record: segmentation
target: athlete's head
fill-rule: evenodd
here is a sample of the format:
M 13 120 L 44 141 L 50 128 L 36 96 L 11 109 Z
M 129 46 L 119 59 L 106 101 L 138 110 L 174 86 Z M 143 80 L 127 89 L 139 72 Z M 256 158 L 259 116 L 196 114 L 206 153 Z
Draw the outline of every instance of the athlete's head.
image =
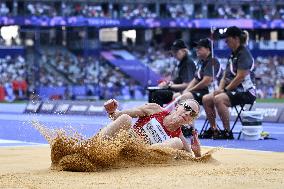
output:
M 198 102 L 196 100 L 190 99 L 189 99 L 182 101 L 178 102 L 177 106 L 176 107 L 176 113 L 175 111 L 176 117 L 177 119 L 181 119 L 179 121 L 183 123 L 181 124 L 186 124 L 190 123 L 195 119 L 198 117 L 200 111 L 200 107 Z

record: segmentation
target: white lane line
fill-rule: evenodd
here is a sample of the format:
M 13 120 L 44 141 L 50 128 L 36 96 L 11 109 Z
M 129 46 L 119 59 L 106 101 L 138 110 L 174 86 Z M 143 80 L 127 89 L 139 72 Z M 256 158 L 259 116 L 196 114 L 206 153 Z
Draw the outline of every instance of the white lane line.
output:
M 224 147 L 220 146 L 216 147 L 218 146 L 202 146 L 200 147 L 211 148 L 216 148 L 221 150 L 224 149 L 233 150 L 244 151 L 248 151 L 261 152 L 272 153 L 270 152 L 280 153 L 284 153 L 282 152 L 274 151 L 260 150 L 249 149 L 241 148 Z
M 0 144 L 17 144 L 21 143 L 25 144 L 29 144 L 34 145 L 32 144 L 36 145 L 45 144 L 43 143 L 38 143 L 30 142 L 15 140 L 10 140 L 0 139 Z

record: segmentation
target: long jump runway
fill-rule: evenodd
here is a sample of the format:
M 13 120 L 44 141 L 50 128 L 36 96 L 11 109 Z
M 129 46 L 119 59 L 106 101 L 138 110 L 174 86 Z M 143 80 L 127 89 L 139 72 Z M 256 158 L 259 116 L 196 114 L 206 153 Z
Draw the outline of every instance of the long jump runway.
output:
M 71 128 L 87 137 L 94 136 L 104 125 L 108 124 L 110 120 L 104 116 L 89 116 L 67 115 L 49 115 L 43 114 L 39 115 L 31 114 L 21 114 L 7 113 L 5 114 L 0 114 L 0 147 L 9 146 L 25 146 L 47 144 L 47 142 L 40 134 L 37 130 L 32 127 L 31 121 L 38 121 L 46 126 L 50 128 L 64 128 L 71 129 Z M 263 127 L 264 131 L 269 132 L 271 139 L 253 141 L 243 140 L 220 140 L 202 139 L 201 142 L 202 146 L 206 146 L 230 148 L 248 149 L 265 151 L 284 152 L 284 124 L 268 123 L 263 123 Z M 196 120 L 196 128 L 200 130 L 204 120 Z M 241 127 L 240 123 L 238 123 L 234 131 L 239 131 Z M 236 134 L 234 138 L 237 138 Z

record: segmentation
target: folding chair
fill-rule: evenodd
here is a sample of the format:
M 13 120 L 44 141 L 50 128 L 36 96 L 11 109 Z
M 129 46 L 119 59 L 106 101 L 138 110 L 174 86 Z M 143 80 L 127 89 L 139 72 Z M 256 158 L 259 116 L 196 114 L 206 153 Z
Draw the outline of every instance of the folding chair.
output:
M 208 119 L 206 118 L 201 130 L 199 134 L 200 136 L 204 134 L 203 133 L 207 130 L 209 123 Z
M 241 118 L 241 115 L 242 111 L 246 110 L 244 109 L 246 105 L 249 105 L 249 109 L 248 109 L 250 112 L 255 102 L 254 102 L 250 104 L 242 104 L 234 106 L 232 107 L 236 110 L 237 114 L 236 118 L 230 130 L 234 134 L 238 134 L 238 139 L 240 139 L 241 133 L 241 131 L 237 132 L 233 132 L 233 130 L 239 120 L 240 120 L 242 124 L 243 122 Z M 208 128 L 209 124 L 209 123 L 208 119 L 206 118 L 201 130 L 199 134 L 201 137 Z M 220 131 L 221 130 L 219 126 L 218 125 L 217 123 L 217 127 Z M 238 106 L 240 106 L 240 109 L 238 109 Z
M 237 116 L 230 130 L 232 132 L 234 133 L 232 134 L 238 134 L 238 138 L 239 140 L 242 132 L 241 130 L 238 132 L 233 132 L 234 126 L 235 128 L 236 124 L 240 119 L 240 121 L 243 125 L 243 122 L 241 117 L 241 113 L 246 109 L 243 108 L 247 105 L 249 105 L 249 109 L 248 109 L 250 112 L 255 102 L 254 102 L 250 104 L 242 104 L 234 106 L 233 106 L 237 113 Z M 238 110 L 237 106 L 240 106 L 240 109 Z

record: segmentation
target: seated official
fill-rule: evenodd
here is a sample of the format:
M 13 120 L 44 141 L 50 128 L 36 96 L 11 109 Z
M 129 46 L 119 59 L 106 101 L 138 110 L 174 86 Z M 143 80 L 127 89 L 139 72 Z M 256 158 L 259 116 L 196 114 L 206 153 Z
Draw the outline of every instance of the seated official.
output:
M 189 55 L 189 51 L 187 47 L 187 46 L 183 40 L 177 39 L 173 44 L 171 48 L 171 51 L 174 57 L 178 60 L 179 60 L 179 64 L 177 70 L 177 74 L 173 81 L 165 81 L 160 83 L 158 87 L 161 89 L 157 90 L 150 91 L 149 98 L 149 102 L 156 103 L 160 105 L 161 106 L 163 106 L 171 101 L 173 96 L 175 92 L 180 92 L 184 90 L 188 85 L 190 81 L 194 78 L 194 74 L 196 70 L 196 68 L 195 64 Z
M 197 64 L 197 70 L 195 73 L 194 79 L 190 82 L 186 89 L 182 92 L 182 96 L 180 96 L 180 100 L 189 99 L 195 99 L 198 103 L 202 105 L 202 100 L 203 96 L 209 93 L 209 89 L 210 87 L 214 87 L 213 78 L 217 79 L 216 80 L 216 81 L 220 78 L 222 70 L 219 63 L 218 59 L 214 58 L 212 58 L 211 51 L 211 42 L 209 39 L 205 38 L 200 40 L 193 45 L 196 47 L 196 53 L 199 60 Z M 213 67 L 214 69 L 214 75 L 213 72 Z M 177 97 L 178 95 L 174 96 Z
M 225 39 L 228 46 L 232 51 L 232 53 L 228 60 L 228 63 L 219 86 L 218 90 L 203 97 L 203 106 L 205 110 L 208 120 L 210 124 L 210 129 L 207 133 L 210 131 L 211 134 L 214 139 L 234 139 L 233 133 L 230 129 L 230 120 L 229 107 L 242 104 L 250 104 L 254 102 L 256 98 L 256 91 L 254 75 L 254 61 L 252 56 L 250 52 L 246 46 L 248 38 L 248 34 L 237 27 L 233 26 L 227 29 L 224 35 Z M 216 114 L 215 109 L 216 109 L 223 124 L 224 129 L 219 135 L 215 135 L 217 129 L 216 118 Z

